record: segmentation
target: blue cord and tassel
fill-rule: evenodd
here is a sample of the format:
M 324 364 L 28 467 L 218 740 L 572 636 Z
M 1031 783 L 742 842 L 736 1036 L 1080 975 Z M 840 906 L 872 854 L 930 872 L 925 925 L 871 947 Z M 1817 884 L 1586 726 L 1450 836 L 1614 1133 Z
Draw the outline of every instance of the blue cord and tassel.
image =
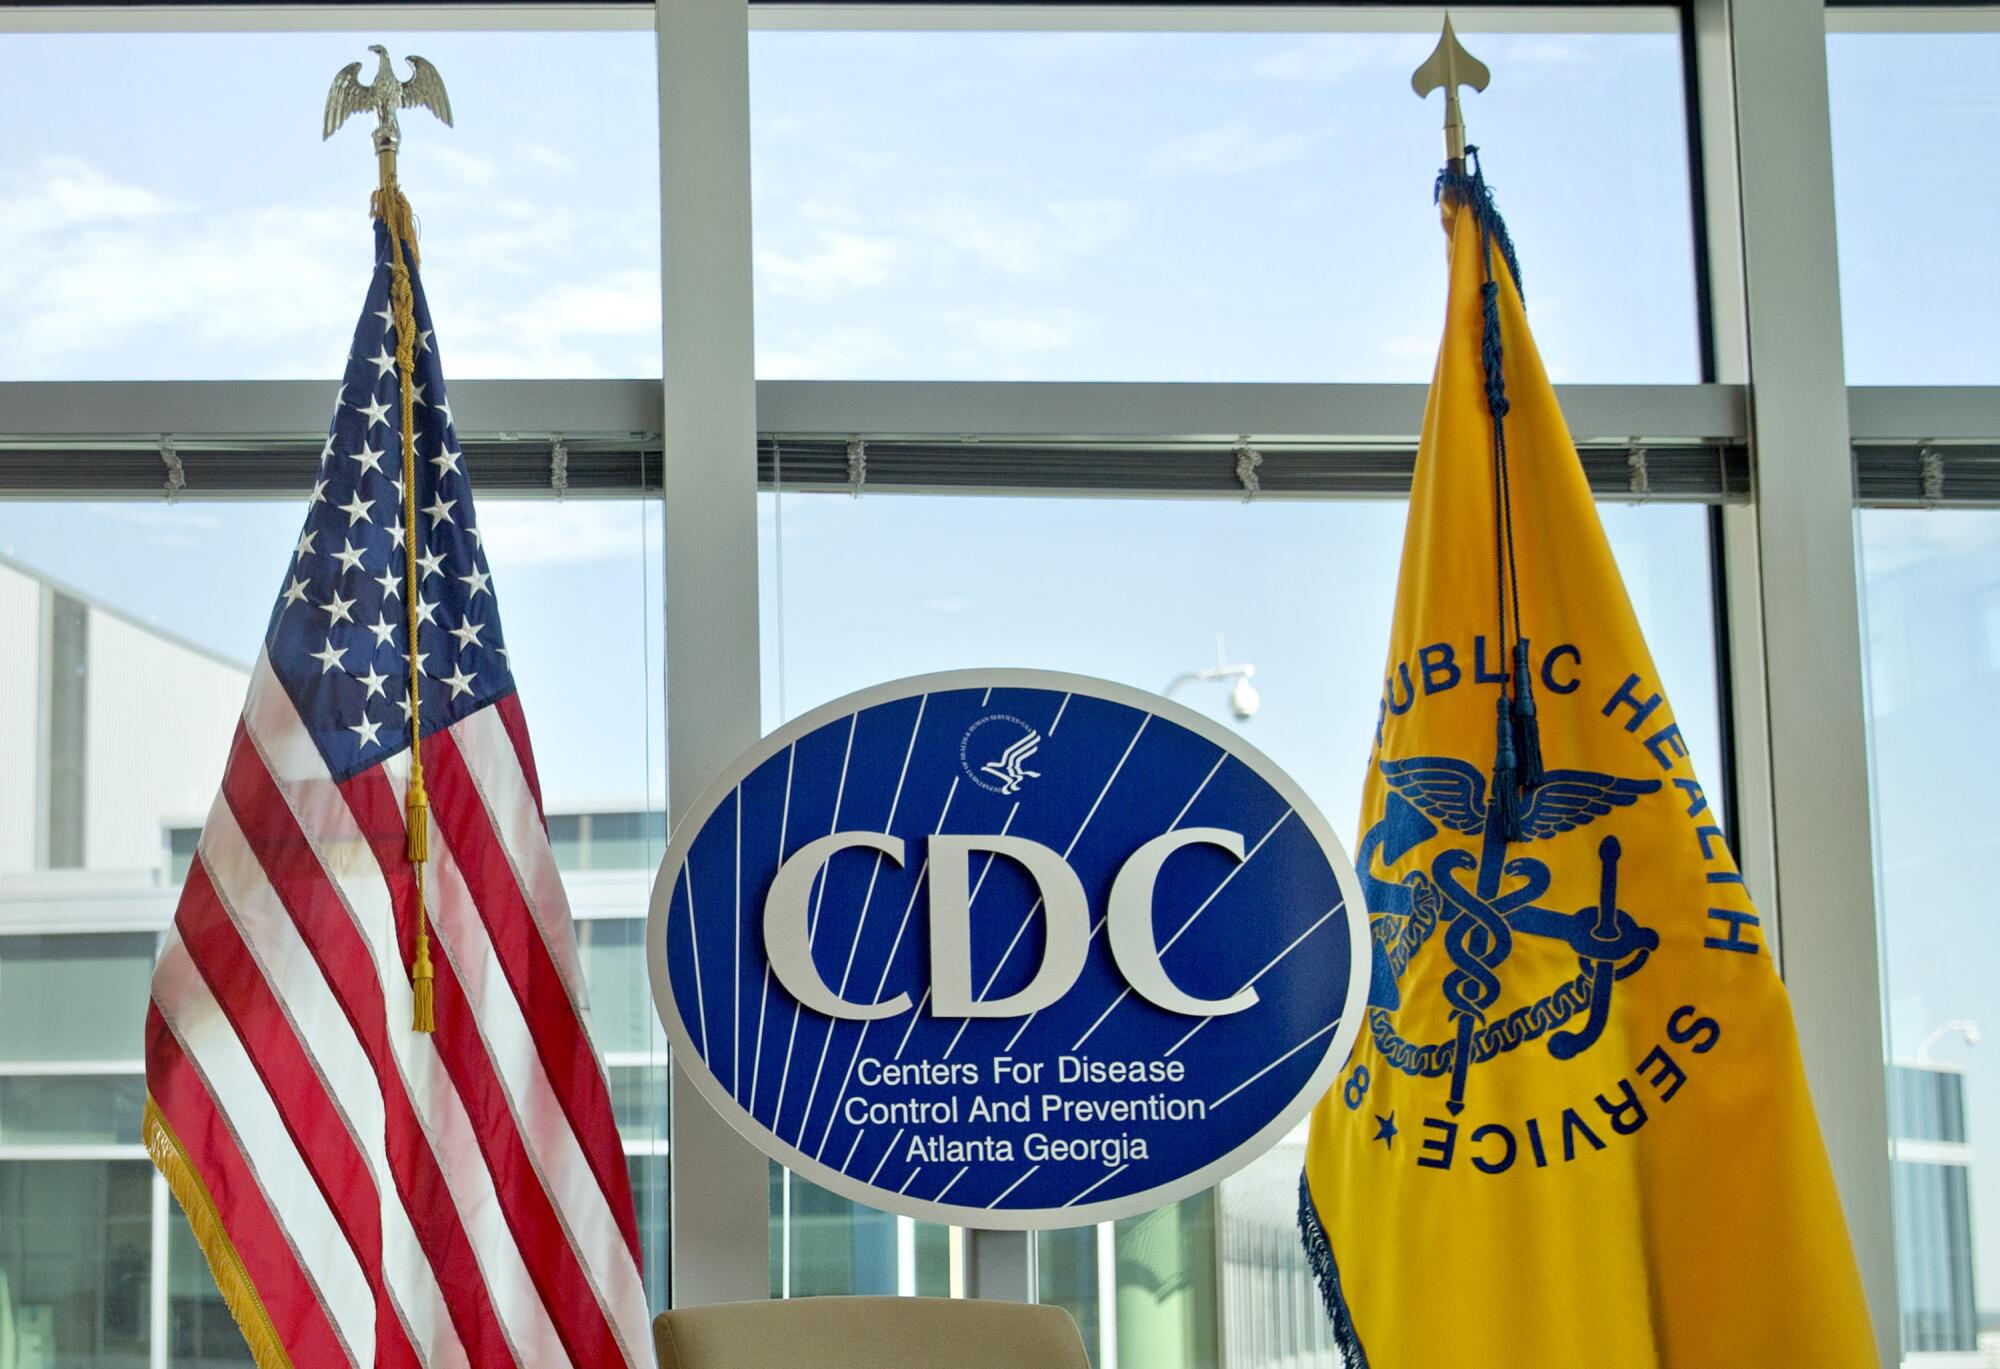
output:
M 1513 707 L 1517 764 L 1517 781 L 1523 793 L 1531 793 L 1540 787 L 1545 775 L 1542 757 L 1538 719 L 1531 679 L 1529 639 L 1517 637 L 1514 644 L 1514 696 Z
M 1485 279 L 1481 284 L 1482 352 L 1486 397 L 1492 420 L 1495 491 L 1496 641 L 1512 641 L 1511 677 L 1504 667 L 1496 704 L 1495 753 L 1487 818 L 1509 842 L 1522 841 L 1525 800 L 1542 784 L 1545 774 L 1533 688 L 1530 642 L 1522 632 L 1504 419 L 1510 407 L 1505 388 L 1498 285 L 1492 274 L 1492 253 L 1495 245 L 1519 289 L 1521 275 L 1514 248 L 1478 165 L 1476 147 L 1466 148 L 1469 172 L 1445 168 L 1436 179 L 1434 198 L 1470 207 L 1480 231 Z M 1297 1220 L 1304 1253 L 1321 1293 L 1336 1345 L 1349 1369 L 1367 1369 L 1368 1361 L 1344 1295 L 1334 1251 L 1314 1204 L 1307 1176 L 1301 1173 Z
M 1495 505 L 1496 641 L 1512 640 L 1512 673 L 1500 683 L 1495 761 L 1491 780 L 1489 820 L 1497 823 L 1508 842 L 1523 840 L 1524 800 L 1542 784 L 1545 773 L 1530 661 L 1530 644 L 1522 629 L 1505 421 L 1511 406 L 1506 393 L 1499 301 L 1500 283 L 1494 276 L 1492 257 L 1496 247 L 1519 289 L 1521 273 L 1513 244 L 1479 165 L 1476 147 L 1467 147 L 1467 170 L 1443 169 L 1434 186 L 1434 198 L 1470 208 L 1481 235 L 1482 267 L 1485 277 L 1480 286 L 1482 321 L 1481 354 L 1485 395 L 1492 420 Z

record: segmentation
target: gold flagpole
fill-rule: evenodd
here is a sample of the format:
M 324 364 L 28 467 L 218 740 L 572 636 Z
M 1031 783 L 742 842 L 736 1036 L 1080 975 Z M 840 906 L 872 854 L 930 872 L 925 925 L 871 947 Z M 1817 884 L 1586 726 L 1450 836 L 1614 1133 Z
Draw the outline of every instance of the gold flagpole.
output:
M 418 55 L 407 58 L 414 72 L 407 82 L 398 79 L 385 47 L 374 46 L 381 63 L 372 83 L 358 81 L 360 62 L 351 64 L 335 77 L 326 108 L 322 138 L 329 137 L 351 113 L 371 109 L 379 115 L 374 135 L 380 184 L 371 199 L 371 213 L 384 222 L 390 238 L 391 300 L 399 390 L 405 562 L 406 652 L 411 733 L 409 782 L 406 794 L 406 854 L 412 868 L 415 903 L 415 939 L 410 971 L 413 993 L 413 1030 L 434 1031 L 434 972 L 430 954 L 425 889 L 425 865 L 428 859 L 429 805 L 423 777 L 420 692 L 417 471 L 414 411 L 416 329 L 411 271 L 418 261 L 411 209 L 399 186 L 396 166 L 401 134 L 395 110 L 419 105 L 430 109 L 449 127 L 452 123 L 449 101 L 436 68 Z

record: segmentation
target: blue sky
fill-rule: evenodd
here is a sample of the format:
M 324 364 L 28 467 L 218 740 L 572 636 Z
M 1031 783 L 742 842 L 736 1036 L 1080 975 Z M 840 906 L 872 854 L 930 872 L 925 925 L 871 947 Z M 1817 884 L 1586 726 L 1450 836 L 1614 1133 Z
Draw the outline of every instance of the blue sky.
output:
M 1403 381 L 1427 378 L 1442 305 L 1443 261 L 1430 194 L 1440 109 L 1410 97 L 1407 74 L 1431 44 L 1425 35 L 770 34 L 752 38 L 758 371 L 769 377 Z M 1265 707 L 1247 729 L 1351 833 L 1390 606 L 1402 505 L 792 497 L 763 499 L 766 714 L 771 723 L 857 685 L 916 670 L 1001 661 L 1087 671 L 1152 688 L 1211 660 L 1217 633 L 1256 668 Z M 0 380 L 328 377 L 336 376 L 367 277 L 372 159 L 358 127 L 319 142 L 320 92 L 365 36 L 296 34 L 0 37 L 0 143 Z M 411 114 L 402 173 L 421 220 L 426 280 L 451 378 L 659 374 L 657 140 L 650 33 L 446 34 L 391 39 L 436 61 L 451 85 L 457 129 Z M 1464 35 L 1496 75 L 1466 113 L 1520 247 L 1536 337 L 1557 380 L 1672 382 L 1698 379 L 1694 274 L 1679 47 L 1674 35 Z M 1848 372 L 1855 383 L 2000 383 L 1997 180 L 1971 173 L 2000 141 L 2000 35 L 1867 36 L 1829 40 Z M 660 803 L 658 513 L 631 504 L 486 502 L 480 511 L 551 799 L 560 803 Z M 250 658 L 301 515 L 296 503 L 0 506 L 0 549 L 226 655 Z M 1607 505 L 1605 519 L 1702 772 L 1717 774 L 1704 541 L 1698 510 Z M 1952 975 L 1890 934 L 1891 1026 L 1900 1053 L 1942 1017 L 1991 1009 L 1958 985 L 2000 979 L 2000 935 L 1967 904 L 1956 927 Z M 1868 540 L 1871 568 L 1948 556 L 1959 578 L 1989 576 L 2000 552 L 1993 514 L 1940 540 L 1935 524 L 1877 523 Z M 1937 1052 L 1974 1068 L 1976 1141 L 2000 1146 L 2000 1071 L 1954 1041 Z M 1981 1188 L 1985 1302 L 2000 1307 L 2000 1182 Z M 1222 717 L 1221 688 L 1181 696 Z

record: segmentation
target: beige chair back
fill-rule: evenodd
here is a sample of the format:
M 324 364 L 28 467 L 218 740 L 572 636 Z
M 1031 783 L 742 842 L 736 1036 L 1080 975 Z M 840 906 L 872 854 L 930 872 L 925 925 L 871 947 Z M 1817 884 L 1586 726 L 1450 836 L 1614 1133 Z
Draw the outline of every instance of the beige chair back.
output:
M 908 1297 L 823 1297 L 712 1305 L 665 1312 L 653 1323 L 660 1369 L 925 1369 L 1088 1369 L 1088 1359 L 1076 1324 L 1062 1308 L 996 1301 Z

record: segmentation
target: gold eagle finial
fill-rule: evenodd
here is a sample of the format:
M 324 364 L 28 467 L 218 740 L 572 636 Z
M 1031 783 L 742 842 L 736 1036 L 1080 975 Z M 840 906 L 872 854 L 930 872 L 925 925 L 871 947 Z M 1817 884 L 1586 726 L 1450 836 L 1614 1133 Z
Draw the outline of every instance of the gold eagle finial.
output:
M 331 136 L 352 114 L 372 109 L 379 116 L 375 135 L 378 151 L 392 150 L 401 142 L 396 110 L 400 108 L 422 107 L 431 110 L 448 128 L 453 122 L 448 95 L 438 69 L 422 56 L 411 55 L 406 58 L 413 71 L 408 81 L 398 78 L 386 48 L 378 44 L 368 48 L 379 57 L 379 68 L 372 83 L 360 82 L 361 61 L 348 64 L 335 77 L 328 95 L 323 124 L 323 140 Z

